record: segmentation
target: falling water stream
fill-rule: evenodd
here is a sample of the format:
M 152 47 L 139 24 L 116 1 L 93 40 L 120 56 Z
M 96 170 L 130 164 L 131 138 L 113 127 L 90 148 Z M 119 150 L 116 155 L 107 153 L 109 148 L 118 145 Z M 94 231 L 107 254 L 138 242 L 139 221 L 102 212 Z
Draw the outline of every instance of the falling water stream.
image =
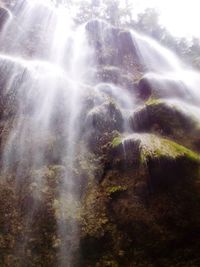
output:
M 73 219 L 65 224 L 65 213 L 66 205 L 70 206 L 70 210 L 76 213 L 77 193 L 78 184 L 74 178 L 72 170 L 79 140 L 81 134 L 80 117 L 82 110 L 82 99 L 84 92 L 91 83 L 92 77 L 88 75 L 95 66 L 94 52 L 88 41 L 85 30 L 85 24 L 77 27 L 68 11 L 62 7 L 55 8 L 47 1 L 26 1 L 18 0 L 13 9 L 14 15 L 10 15 L 1 31 L 0 38 L 0 84 L 3 96 L 9 96 L 7 104 L 14 108 L 9 113 L 15 114 L 12 124 L 12 130 L 7 139 L 3 154 L 2 176 L 13 170 L 15 174 L 15 182 L 16 190 L 20 190 L 20 183 L 26 169 L 35 170 L 47 165 L 48 149 L 48 139 L 57 141 L 57 130 L 62 137 L 62 143 L 59 150 L 52 153 L 50 161 L 54 164 L 60 164 L 65 165 L 65 177 L 60 186 L 60 195 L 59 214 L 57 224 L 58 235 L 61 240 L 59 266 L 71 266 L 73 250 L 71 244 L 75 239 L 77 248 L 79 244 L 79 230 Z M 198 105 L 200 101 L 200 95 L 198 85 L 200 81 L 199 74 L 194 71 L 185 70 L 177 58 L 169 51 L 150 39 L 132 32 L 133 43 L 136 47 L 141 61 L 147 66 L 147 76 L 159 78 L 164 84 L 167 78 L 180 81 L 185 85 L 186 91 L 189 95 L 182 99 L 177 99 L 173 96 L 167 100 L 174 103 L 187 113 L 191 113 L 199 119 L 200 109 Z M 109 94 L 116 102 L 122 111 L 124 119 L 138 105 L 123 88 L 110 83 L 102 83 L 96 82 L 92 89 L 99 97 L 96 106 L 100 105 L 105 94 Z M 33 182 L 39 187 L 44 183 L 40 175 L 34 175 Z M 26 249 L 26 238 L 22 243 L 18 243 L 17 253 Z M 28 212 L 27 229 L 31 224 L 31 219 L 34 212 L 34 208 Z M 124 122 L 124 132 L 131 132 L 127 118 Z M 41 192 L 36 190 L 38 199 Z M 193 103 L 191 99 L 195 99 L 196 104 Z M 37 208 L 37 202 L 33 207 Z
M 64 222 L 65 210 L 66 201 L 70 205 L 70 209 L 76 212 L 73 206 L 76 201 L 76 190 L 72 172 L 76 150 L 76 145 L 79 132 L 77 123 L 77 119 L 81 110 L 81 91 L 84 80 L 84 72 L 87 72 L 88 64 L 91 59 L 91 49 L 89 50 L 85 33 L 84 26 L 76 28 L 68 12 L 64 9 L 60 7 L 56 8 L 46 1 L 18 1 L 13 11 L 17 14 L 16 18 L 12 17 L 5 24 L 0 37 L 0 45 L 1 49 L 0 60 L 0 67 L 4 72 L 4 77 L 1 81 L 5 90 L 4 95 L 9 95 L 17 91 L 17 100 L 14 98 L 10 104 L 16 107 L 16 115 L 13 124 L 13 128 L 7 140 L 3 157 L 3 174 L 5 175 L 10 169 L 14 169 L 16 180 L 16 188 L 20 187 L 20 180 L 26 168 L 34 170 L 39 168 L 47 163 L 46 159 L 48 146 L 48 139 L 57 138 L 55 126 L 59 119 L 64 142 L 60 150 L 55 152 L 55 158 L 60 154 L 60 164 L 66 159 L 65 178 L 62 182 L 60 191 L 59 218 L 57 223 L 58 235 L 61 241 L 59 266 L 71 266 L 71 239 L 78 241 L 78 230 L 76 224 L 72 221 L 68 220 L 67 226 Z M 28 229 L 31 225 L 31 221 L 34 211 L 38 207 L 36 202 L 33 207 L 29 212 L 26 224 Z M 21 251 L 23 258 L 23 253 L 26 249 L 28 237 L 25 240 L 17 245 L 17 252 Z M 33 180 L 40 188 L 43 182 L 40 175 L 34 175 Z M 62 115 L 58 112 L 62 110 Z M 40 194 L 38 189 L 37 195 Z
M 199 88 L 200 79 L 199 72 L 193 70 L 184 65 L 173 53 L 150 38 L 145 36 L 140 35 L 136 32 L 132 31 L 133 42 L 135 46 L 141 62 L 145 65 L 146 69 L 146 73 L 145 77 L 148 77 L 153 86 L 155 79 L 159 84 L 159 89 L 165 91 L 166 97 L 171 99 L 171 101 L 175 101 L 177 105 L 180 99 L 180 107 L 188 104 L 184 103 L 181 102 L 192 102 L 189 104 L 196 104 L 198 108 L 200 101 L 200 97 Z M 169 82 L 171 81 L 178 86 L 173 87 L 174 92 L 170 96 L 170 87 Z M 180 90 L 181 98 L 178 100 L 176 96 L 178 88 Z

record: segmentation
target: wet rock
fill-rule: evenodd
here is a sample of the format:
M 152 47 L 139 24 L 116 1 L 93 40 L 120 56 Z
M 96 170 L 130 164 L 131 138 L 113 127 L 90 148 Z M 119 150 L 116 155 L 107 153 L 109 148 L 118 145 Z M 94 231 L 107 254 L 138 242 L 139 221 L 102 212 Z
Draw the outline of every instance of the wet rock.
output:
M 85 28 L 89 35 L 89 41 L 93 41 L 92 42 L 95 46 L 96 49 L 100 48 L 106 44 L 110 46 L 114 44 L 116 42 L 117 38 L 118 29 L 113 27 L 109 24 L 106 22 L 102 20 L 95 19 L 93 20 L 92 20 L 87 23 Z
M 130 31 L 126 30 L 126 31 L 121 30 L 118 34 L 118 46 L 119 52 L 121 55 L 130 54 L 133 56 L 137 57 L 137 54 Z
M 193 117 L 187 114 L 182 111 L 175 105 L 173 103 L 156 100 L 149 100 L 145 105 L 134 112 L 131 123 L 134 130 L 140 132 L 148 131 L 159 132 L 159 133 L 176 137 L 184 137 L 185 133 L 189 134 L 193 134 L 197 129 L 197 123 Z
M 118 34 L 117 46 L 118 52 L 119 61 L 124 69 L 131 73 L 134 73 L 134 76 L 136 76 L 138 72 L 143 70 L 143 66 L 141 64 L 136 47 L 135 47 L 133 39 L 130 31 L 126 30 L 120 30 Z
M 117 107 L 115 103 L 111 102 L 106 102 L 101 105 L 94 108 L 88 113 L 85 124 L 85 132 L 87 137 L 86 138 L 90 148 L 93 152 L 94 151 L 102 150 L 103 146 L 108 143 L 109 140 L 112 139 L 112 133 L 116 131 L 122 131 L 123 125 L 123 119 L 122 114 L 118 107 Z
M 91 129 L 97 133 L 112 132 L 110 131 L 116 130 L 121 131 L 123 126 L 123 118 L 121 112 L 114 102 L 106 102 L 108 103 L 104 103 L 101 105 L 96 107 L 89 112 L 87 116 L 86 123 L 86 128 Z
M 123 261 L 123 266 L 129 266 L 133 261 L 131 247 L 140 248 L 140 254 L 136 261 L 148 266 L 149 263 L 154 261 L 154 257 L 147 258 L 148 253 L 152 254 L 154 250 L 159 251 L 159 255 L 169 250 L 171 242 L 178 242 L 191 235 L 192 228 L 199 222 L 198 215 L 194 218 L 192 214 L 198 214 L 200 208 L 198 200 L 199 199 L 197 189 L 199 193 L 197 182 L 200 159 L 197 154 L 174 142 L 151 134 L 134 134 L 124 138 L 119 136 L 114 138 L 111 145 L 111 153 L 109 157 L 111 168 L 107 170 L 102 181 L 97 185 L 90 185 L 86 192 L 82 208 L 83 214 L 81 221 L 82 229 L 81 234 L 81 240 L 83 248 L 84 259 L 95 263 L 106 257 L 110 263 L 114 259 L 116 259 L 116 265 Z M 147 260 L 148 264 L 141 261 L 141 254 Z M 94 247 L 95 255 L 90 257 Z M 184 243 L 186 248 L 191 246 Z M 191 214 L 186 217 L 185 212 Z M 120 167 L 124 164 L 124 168 Z
M 136 90 L 135 88 L 137 85 L 134 81 L 134 75 L 130 75 L 132 74 L 126 72 L 119 68 L 114 66 L 102 66 L 95 72 L 94 77 L 95 75 L 95 81 L 97 81 L 105 83 L 112 83 L 116 85 L 118 85 L 128 90 L 133 93 L 137 91 Z
M 116 48 L 113 44 L 117 42 L 117 37 L 116 30 L 112 26 L 105 22 L 104 21 L 95 19 L 88 22 L 85 27 L 86 31 L 88 35 L 89 43 L 93 46 L 95 50 L 96 62 L 99 65 L 117 65 L 117 52 Z
M 1 30 L 8 19 L 10 18 L 11 14 L 9 10 L 3 7 L 0 7 L 0 30 Z
M 116 84 L 118 84 L 120 82 L 121 76 L 120 78 L 121 74 L 121 70 L 119 68 L 112 66 L 105 66 L 101 68 L 100 67 L 96 74 L 97 81 L 98 80 L 102 82 L 110 82 Z
M 28 76 L 28 72 L 25 66 L 24 66 L 19 62 L 15 61 L 11 58 L 2 56 L 1 58 L 0 56 L 0 110 L 1 112 L 0 117 L 3 118 L 7 118 L 12 115 L 17 114 L 16 113 L 18 102 L 17 98 L 18 98 L 20 93 L 19 90 L 16 90 L 23 82 Z
M 99 20 L 92 20 L 86 24 L 86 29 L 88 33 L 89 41 L 95 49 L 97 61 L 98 65 L 106 65 L 117 66 L 117 67 L 121 66 L 125 70 L 131 72 L 134 70 L 135 73 L 139 72 L 142 68 L 134 45 L 131 34 L 128 30 L 121 30 L 123 29 L 113 27 L 109 24 L 103 21 Z
M 191 94 L 185 84 L 181 81 L 164 77 L 157 75 L 145 75 L 139 82 L 138 84 L 140 97 L 145 100 L 149 98 L 149 97 L 164 98 L 169 98 L 174 97 L 184 99 L 190 101 L 192 97 Z
M 133 170 L 135 166 L 143 166 L 148 168 L 149 176 L 149 186 L 154 189 L 169 186 L 173 186 L 177 181 L 181 182 L 185 179 L 188 180 L 188 174 L 192 173 L 191 174 L 191 178 L 198 174 L 198 170 L 200 162 L 200 158 L 198 154 L 178 144 L 167 139 L 164 139 L 152 134 L 134 134 L 124 138 L 118 137 L 114 139 L 112 144 L 113 148 L 112 155 L 114 155 L 113 160 L 113 166 L 119 167 L 121 163 L 125 166 L 132 166 Z

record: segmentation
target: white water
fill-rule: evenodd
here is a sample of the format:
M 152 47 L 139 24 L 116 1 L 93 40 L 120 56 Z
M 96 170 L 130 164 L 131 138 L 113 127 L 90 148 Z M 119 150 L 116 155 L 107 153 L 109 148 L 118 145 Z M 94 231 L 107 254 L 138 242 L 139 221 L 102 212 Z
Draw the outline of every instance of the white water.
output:
M 155 41 L 148 37 L 140 35 L 137 32 L 131 31 L 133 42 L 137 50 L 137 53 L 141 61 L 146 68 L 146 77 L 148 77 L 149 81 L 153 80 L 152 85 L 154 84 L 155 80 L 159 82 L 160 86 L 159 90 L 165 90 L 164 95 L 168 98 L 173 98 L 182 102 L 187 102 L 189 101 L 191 105 L 199 107 L 200 101 L 200 92 L 199 88 L 200 80 L 200 75 L 198 71 L 193 70 L 182 63 L 172 52 L 167 49 L 163 47 Z M 174 89 L 170 87 L 167 81 L 171 81 L 178 84 Z M 178 93 L 177 91 L 178 87 L 181 87 Z M 175 93 L 170 93 L 173 89 Z M 180 98 L 181 92 L 182 94 Z M 185 105 L 184 103 L 181 105 Z
M 57 209 L 58 217 L 57 221 L 58 235 L 60 241 L 58 266 L 71 266 L 71 259 L 74 248 L 71 247 L 72 240 L 78 247 L 78 229 L 74 220 L 66 217 L 66 207 L 73 211 L 73 216 L 76 217 L 77 185 L 73 175 L 73 171 L 78 139 L 80 132 L 77 121 L 81 111 L 81 105 L 80 101 L 84 83 L 84 76 L 90 65 L 92 51 L 87 42 L 84 26 L 76 28 L 67 10 L 62 8 L 56 8 L 46 1 L 23 1 L 19 0 L 14 10 L 17 15 L 6 22 L 0 36 L 0 69 L 4 76 L 5 80 L 3 87 L 5 97 L 13 93 L 14 97 L 12 104 L 15 108 L 15 118 L 12 126 L 12 130 L 7 139 L 3 156 L 3 166 L 2 175 L 6 176 L 12 169 L 15 173 L 16 190 L 20 190 L 22 178 L 29 170 L 38 170 L 49 164 L 56 164 L 65 166 L 65 177 L 60 186 Z M 38 205 L 36 200 L 41 197 L 40 190 L 36 190 L 35 202 L 27 216 L 26 228 L 30 228 L 33 214 Z M 62 145 L 59 151 L 49 148 L 51 142 L 55 143 L 59 137 L 59 130 L 62 137 Z M 40 175 L 34 175 L 32 184 L 36 184 L 36 188 L 42 188 L 45 182 Z M 29 237 L 17 245 L 16 251 L 20 251 L 23 259 Z M 51 158 L 49 163 L 48 154 Z

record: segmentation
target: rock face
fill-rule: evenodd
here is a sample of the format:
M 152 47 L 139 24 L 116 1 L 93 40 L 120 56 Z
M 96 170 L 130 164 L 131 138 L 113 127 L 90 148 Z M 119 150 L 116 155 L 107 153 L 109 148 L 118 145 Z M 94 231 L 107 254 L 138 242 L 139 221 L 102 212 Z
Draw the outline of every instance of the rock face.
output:
M 112 121 L 113 117 L 107 116 L 103 124 L 105 128 L 96 125 L 93 129 L 101 129 L 100 137 L 104 136 L 104 142 L 94 142 L 99 149 L 92 150 L 100 159 L 100 165 L 103 170 L 101 177 L 87 187 L 83 200 L 81 224 L 82 233 L 81 244 L 83 265 L 100 266 L 178 266 L 198 265 L 199 259 L 197 249 L 199 243 L 192 233 L 194 228 L 198 233 L 200 205 L 198 204 L 199 198 L 199 173 L 200 159 L 198 153 L 192 150 L 198 151 L 199 122 L 196 118 L 179 108 L 170 98 L 183 99 L 188 102 L 193 101 L 188 88 L 180 81 L 157 76 L 144 75 L 141 80 L 143 65 L 137 68 L 138 58 L 134 44 L 128 32 L 110 27 L 103 23 L 93 35 L 95 40 L 102 43 L 95 43 L 99 66 L 96 77 L 99 81 L 108 82 L 119 85 L 133 93 L 138 99 L 139 107 L 135 109 L 130 119 L 130 125 L 135 133 L 128 135 Z M 123 65 L 123 58 L 130 54 L 134 67 Z M 106 48 L 112 47 L 111 58 L 107 57 L 102 48 L 106 42 Z M 130 80 L 123 83 L 123 77 L 128 74 Z M 186 254 L 185 259 L 180 260 L 178 255 Z M 99 24 L 96 20 L 93 25 Z M 116 120 L 120 121 L 118 115 Z
M 17 109 L 17 98 L 21 96 L 18 95 L 21 93 L 16 91 L 16 86 L 23 83 L 24 80 L 28 74 L 28 73 L 27 69 L 23 67 L 20 63 L 14 61 L 8 57 L 4 57 L 3 55 L 0 59 L 0 87 L 1 105 L 0 103 L 1 118 L 8 118 L 15 114 Z M 13 82 L 14 83 L 10 84 L 10 80 L 11 76 L 13 80 Z
M 116 137 L 113 141 L 112 149 L 116 151 L 116 157 L 114 157 L 113 164 L 118 167 L 121 161 L 125 163 L 130 166 L 145 165 L 149 172 L 149 180 L 145 182 L 149 183 L 149 188 L 155 189 L 160 186 L 164 188 L 168 187 L 172 187 L 178 182 L 188 179 L 188 175 L 186 170 L 190 167 L 198 166 L 200 158 L 197 154 L 184 147 L 177 144 L 167 139 L 162 138 L 152 134 L 134 134 L 124 138 Z M 178 175 L 179 172 L 182 172 L 182 174 Z
M 6 8 L 0 7 L 0 29 L 1 31 L 4 25 L 11 15 L 10 13 Z
M 64 143 L 66 125 L 70 124 L 69 111 L 62 101 L 65 96 L 65 90 L 60 94 L 50 122 L 51 130 L 46 134 L 25 136 L 26 153 L 19 159 L 17 152 L 19 142 L 18 138 L 12 154 L 13 164 L 11 170 L 6 175 L 2 171 L 0 179 L 0 266 L 5 267 L 59 267 L 60 253 L 64 241 L 72 254 L 72 266 L 91 267 L 145 267 L 149 266 L 176 267 L 200 266 L 199 250 L 200 242 L 200 189 L 199 185 L 200 155 L 199 124 L 193 116 L 182 111 L 175 105 L 163 98 L 173 97 L 184 98 L 187 90 L 180 81 L 151 80 L 144 75 L 144 67 L 140 61 L 129 31 L 113 27 L 102 21 L 94 20 L 85 24 L 89 43 L 95 50 L 96 67 L 94 71 L 95 77 L 91 84 L 82 87 L 81 103 L 82 107 L 81 113 L 77 115 L 75 122 L 78 143 L 74 155 L 73 166 L 70 160 L 65 158 L 65 151 L 71 148 Z M 0 65 L 0 130 L 1 152 L 0 163 L 3 167 L 3 149 L 8 142 L 8 136 L 18 115 L 16 111 L 16 100 L 22 97 L 24 91 L 17 93 L 14 87 L 9 91 L 14 95 L 7 95 L 8 82 L 6 78 L 18 69 L 17 76 L 13 77 L 15 84 L 24 82 L 24 77 L 30 73 L 7 58 Z M 77 201 L 73 202 L 66 192 L 65 176 L 73 176 L 70 186 L 76 185 L 73 193 L 77 196 Z M 22 103 L 23 119 L 27 121 L 27 127 L 32 125 L 33 108 Z M 36 149 L 45 151 L 43 160 L 39 158 L 34 166 L 29 164 Z M 70 222 L 70 227 L 66 229 L 67 236 L 59 235 L 58 228 Z M 20 178 L 17 169 L 19 160 L 23 162 Z M 37 84 L 33 80 L 35 96 L 37 101 Z M 68 257 L 65 249 L 63 257 Z M 131 105 L 127 100 L 127 92 Z M 114 92 L 118 92 L 118 98 Z
M 93 151 L 97 153 L 101 151 L 102 147 L 107 144 L 110 138 L 112 139 L 114 135 L 115 137 L 115 132 L 122 132 L 123 128 L 123 119 L 122 114 L 120 110 L 116 105 L 115 103 L 111 102 L 106 102 L 90 110 L 88 114 L 87 115 L 85 125 L 85 130 L 87 137 L 86 137 L 88 145 L 89 146 L 91 151 Z
M 181 131 L 180 135 L 183 135 L 183 132 L 190 132 L 194 133 L 195 129 L 198 125 L 194 118 L 193 118 L 179 109 L 175 104 L 165 101 L 161 100 L 148 100 L 144 106 L 135 111 L 133 118 L 133 128 L 137 131 L 141 132 L 142 131 L 150 131 L 156 128 L 161 131 L 165 134 L 174 136 L 178 135 L 178 132 Z
M 139 88 L 139 92 L 140 96 L 144 99 L 148 99 L 150 97 L 159 98 L 168 97 L 166 98 L 177 97 L 184 99 L 184 98 L 189 101 L 195 100 L 191 99 L 190 92 L 186 85 L 182 82 L 183 81 L 168 78 L 164 76 L 157 75 L 153 75 L 149 74 L 151 75 L 146 75 L 140 80 L 138 84 Z
M 99 65 L 100 70 L 102 65 L 104 66 L 109 65 L 113 66 L 120 67 L 126 71 L 130 71 L 133 75 L 133 69 L 135 73 L 141 71 L 142 67 L 139 61 L 138 55 L 130 32 L 119 28 L 112 27 L 108 24 L 102 21 L 98 20 L 90 20 L 86 25 L 86 30 L 87 30 L 90 42 L 94 46 L 96 53 L 96 60 Z
M 195 202 L 199 200 L 198 187 L 198 182 L 199 156 L 195 153 L 169 140 L 148 134 L 134 134 L 124 138 L 119 136 L 114 138 L 111 144 L 110 156 L 108 157 L 110 164 L 105 173 L 101 183 L 88 189 L 83 204 L 84 215 L 83 234 L 83 258 L 88 258 L 89 263 L 92 259 L 91 255 L 95 246 L 95 264 L 97 258 L 99 266 L 105 266 L 107 261 L 118 266 L 130 266 L 130 263 L 136 266 L 145 266 L 153 262 L 162 262 L 164 266 L 175 264 L 177 263 L 176 254 L 170 244 L 174 243 L 184 242 L 185 238 L 189 238 L 190 242 L 192 238 L 191 233 L 193 227 L 198 224 L 198 216 L 195 218 L 190 215 L 199 213 L 200 206 Z M 197 255 L 196 248 L 190 246 L 187 257 L 187 261 L 192 261 L 191 255 Z M 183 244 L 180 248 L 182 252 L 187 250 L 188 244 Z M 133 257 L 133 252 L 138 249 L 138 255 Z M 172 256 L 165 258 L 166 250 Z M 185 214 L 187 209 L 190 214 L 186 219 Z M 94 205 L 96 207 L 95 211 L 91 212 Z M 187 263 L 182 262 L 183 266 L 187 266 Z M 193 210 L 187 208 L 193 206 Z

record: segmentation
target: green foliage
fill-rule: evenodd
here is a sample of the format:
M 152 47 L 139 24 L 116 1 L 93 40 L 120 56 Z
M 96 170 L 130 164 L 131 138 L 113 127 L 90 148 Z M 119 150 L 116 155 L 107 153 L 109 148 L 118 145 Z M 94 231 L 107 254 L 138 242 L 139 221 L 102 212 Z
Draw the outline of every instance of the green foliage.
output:
M 166 139 L 160 138 L 154 135 L 145 135 L 145 134 L 141 137 L 142 141 L 141 158 L 144 163 L 148 157 L 156 159 L 157 158 L 166 157 L 174 160 L 183 157 L 196 162 L 200 162 L 200 156 L 196 153 L 170 140 Z
M 118 186 L 114 186 L 110 187 L 107 189 L 109 194 L 113 194 L 118 192 L 122 192 L 127 190 L 127 188 L 128 187 L 124 186 L 116 185 Z
M 118 145 L 122 143 L 122 138 L 120 137 L 115 137 L 112 141 L 111 143 L 113 148 L 117 147 Z
M 150 97 L 145 103 L 147 105 L 157 105 L 158 104 L 163 103 L 163 100 L 158 99 Z
M 130 148 L 135 149 L 135 147 L 139 140 L 140 153 L 140 157 L 142 162 L 145 163 L 148 158 L 158 159 L 161 158 L 168 158 L 172 160 L 175 160 L 183 157 L 187 159 L 195 162 L 200 163 L 200 155 L 195 152 L 175 142 L 165 138 L 162 138 L 154 134 L 147 134 L 143 133 L 145 134 L 132 134 L 129 138 L 115 137 L 112 142 L 112 148 L 115 148 L 121 146 L 125 146 L 125 150 L 128 143 L 130 143 Z

